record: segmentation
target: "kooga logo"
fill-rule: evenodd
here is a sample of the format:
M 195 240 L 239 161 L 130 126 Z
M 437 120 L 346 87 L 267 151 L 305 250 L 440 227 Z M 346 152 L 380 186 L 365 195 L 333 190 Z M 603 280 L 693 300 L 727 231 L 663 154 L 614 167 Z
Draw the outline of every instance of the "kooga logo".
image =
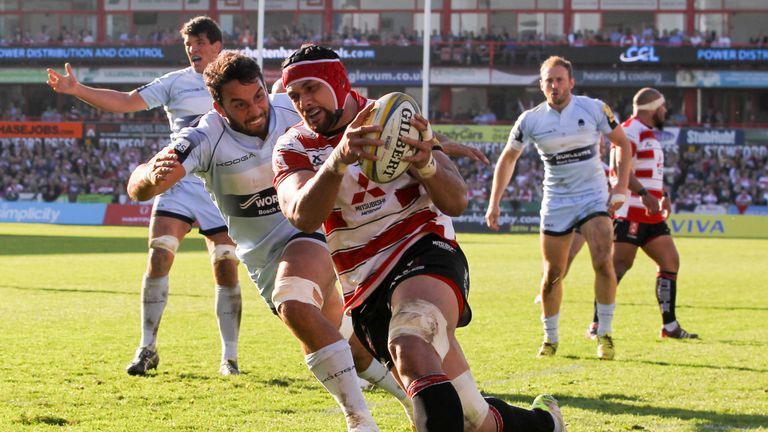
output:
M 624 52 L 620 56 L 620 60 L 625 63 L 636 62 L 659 62 L 660 58 L 655 55 L 654 48 L 653 46 L 644 46 L 640 47 L 636 46 L 631 46 Z

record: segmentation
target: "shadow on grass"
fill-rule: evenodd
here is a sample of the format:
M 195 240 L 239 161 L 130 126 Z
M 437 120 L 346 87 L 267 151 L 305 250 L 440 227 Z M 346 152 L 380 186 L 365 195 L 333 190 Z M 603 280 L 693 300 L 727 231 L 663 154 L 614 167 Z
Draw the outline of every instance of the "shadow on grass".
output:
M 677 304 L 675 307 L 677 311 L 684 310 L 711 310 L 734 311 L 768 311 L 768 307 L 744 306 L 730 306 L 700 305 L 693 305 L 687 304 L 681 305 Z M 648 302 L 621 302 L 616 304 L 622 307 L 646 307 L 658 309 L 658 304 L 650 299 Z M 593 301 L 577 301 L 569 301 L 569 303 L 578 304 L 594 304 Z
M 736 429 L 742 430 L 761 429 L 768 423 L 768 415 L 754 414 L 733 414 L 665 406 L 641 405 L 625 403 L 627 401 L 637 401 L 635 397 L 619 394 L 608 393 L 596 398 L 574 397 L 563 394 L 554 395 L 558 398 L 561 407 L 575 407 L 580 409 L 598 412 L 602 415 L 618 415 L 631 414 L 637 417 L 658 417 L 688 421 L 695 421 L 698 423 L 692 426 L 695 431 L 729 430 Z M 493 393 L 491 396 L 511 401 L 522 406 L 526 406 L 536 397 L 516 394 Z M 643 430 L 653 430 L 636 424 L 632 429 Z
M 728 371 L 750 372 L 761 373 L 768 373 L 768 369 L 760 369 L 736 366 L 728 366 L 704 364 L 695 364 L 675 362 L 670 362 L 646 360 L 624 359 L 619 360 L 623 363 L 631 363 L 644 364 L 656 366 L 683 368 L 706 369 L 712 369 L 725 372 Z M 575 360 L 586 361 L 591 361 L 600 362 L 597 358 L 593 357 L 570 355 L 564 355 L 561 357 Z
M 135 296 L 139 294 L 138 287 L 136 291 L 126 291 L 104 290 L 73 288 L 54 288 L 50 287 L 28 286 L 8 285 L 0 284 L 0 288 L 5 289 L 13 289 L 25 291 L 59 292 L 62 293 L 86 293 L 111 294 Z M 173 297 L 190 297 L 195 298 L 206 297 L 210 297 L 209 295 L 197 294 L 173 293 Z
M 7 255 L 36 255 L 92 253 L 136 253 L 147 252 L 147 238 L 105 237 L 50 236 L 4 235 L 0 235 L 0 243 L 2 247 L 0 251 L 0 256 Z M 181 250 L 193 250 L 206 251 L 204 238 L 188 238 L 183 241 Z

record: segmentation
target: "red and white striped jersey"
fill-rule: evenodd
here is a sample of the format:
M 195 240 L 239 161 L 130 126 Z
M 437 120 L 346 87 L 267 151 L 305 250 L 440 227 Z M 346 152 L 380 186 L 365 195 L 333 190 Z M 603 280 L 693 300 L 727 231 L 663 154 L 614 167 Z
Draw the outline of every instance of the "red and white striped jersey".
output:
M 647 126 L 635 117 L 630 117 L 623 125 L 624 131 L 632 145 L 633 173 L 647 191 L 661 201 L 663 194 L 664 155 L 662 146 L 656 137 L 654 129 Z M 664 212 L 659 212 L 653 215 L 648 215 L 639 195 L 632 192 L 624 205 L 615 213 L 615 217 L 641 223 L 655 224 L 664 221 Z M 615 185 L 617 181 L 615 170 L 611 170 L 611 184 Z M 611 145 L 611 153 L 615 152 L 615 145 Z M 614 154 L 611 154 L 612 162 L 616 159 Z
M 324 223 L 324 230 L 335 268 L 343 289 L 346 309 L 356 307 L 373 292 L 397 262 L 408 247 L 425 235 L 434 233 L 448 240 L 455 240 L 455 234 L 451 219 L 438 210 L 421 184 L 406 173 L 390 183 L 378 184 L 368 179 L 362 172 L 358 164 L 349 166 L 343 178 L 333 211 Z M 293 173 L 304 170 L 317 171 L 341 139 L 342 133 L 332 137 L 324 137 L 317 134 L 301 123 L 293 127 L 277 141 L 273 156 L 274 184 L 277 189 L 282 181 Z M 353 92 L 361 109 L 370 101 Z

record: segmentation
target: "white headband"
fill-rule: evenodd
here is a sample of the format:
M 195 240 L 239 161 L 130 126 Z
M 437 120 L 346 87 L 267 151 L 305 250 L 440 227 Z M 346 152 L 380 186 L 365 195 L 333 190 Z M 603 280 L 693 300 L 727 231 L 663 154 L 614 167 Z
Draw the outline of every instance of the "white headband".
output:
M 650 102 L 640 105 L 635 105 L 635 109 L 640 110 L 655 111 L 665 103 L 665 99 L 662 94 L 660 97 Z

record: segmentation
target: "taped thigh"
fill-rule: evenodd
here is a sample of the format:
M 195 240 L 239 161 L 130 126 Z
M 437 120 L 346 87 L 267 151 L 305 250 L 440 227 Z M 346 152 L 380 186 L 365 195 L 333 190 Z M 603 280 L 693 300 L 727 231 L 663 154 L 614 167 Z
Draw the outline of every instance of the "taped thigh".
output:
M 297 301 L 315 306 L 322 309 L 323 301 L 323 297 L 319 285 L 310 280 L 298 277 L 290 276 L 277 278 L 272 295 L 272 301 L 276 310 L 279 310 L 279 306 L 286 301 Z
M 179 239 L 172 235 L 163 235 L 158 237 L 151 239 L 149 243 L 149 248 L 159 249 L 163 249 L 175 255 L 177 251 L 179 244 Z
M 398 337 L 406 335 L 419 337 L 427 343 L 432 345 L 442 360 L 448 353 L 450 346 L 447 331 L 447 322 L 439 308 L 430 302 L 424 300 L 416 299 L 403 303 L 398 310 L 394 312 L 390 322 L 388 338 L 389 345 Z
M 464 418 L 464 429 L 467 431 L 475 431 L 482 425 L 488 413 L 489 405 L 479 391 L 469 368 L 462 374 L 452 380 L 452 384 L 457 392 L 461 402 Z
M 236 262 L 240 262 L 235 253 L 236 247 L 232 245 L 226 244 L 216 244 L 210 256 L 212 264 L 216 263 L 223 260 L 233 260 Z

